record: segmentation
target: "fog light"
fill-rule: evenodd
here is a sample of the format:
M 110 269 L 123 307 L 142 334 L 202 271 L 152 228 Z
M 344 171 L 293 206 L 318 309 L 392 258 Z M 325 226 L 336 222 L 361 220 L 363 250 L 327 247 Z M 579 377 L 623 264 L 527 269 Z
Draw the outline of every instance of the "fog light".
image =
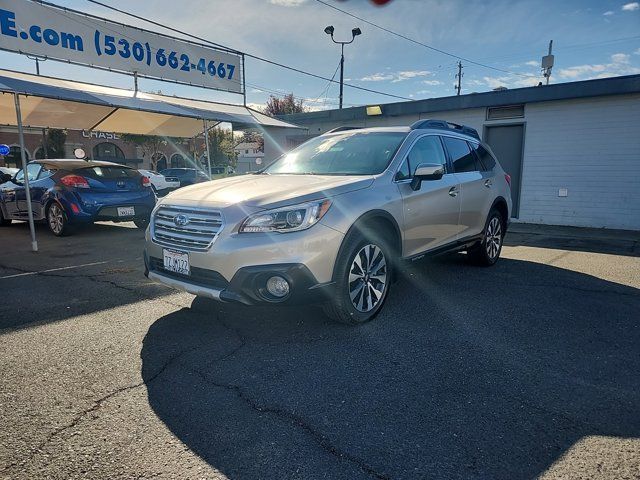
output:
M 272 295 L 277 298 L 281 298 L 288 295 L 290 289 L 289 284 L 285 278 L 278 276 L 272 276 L 267 280 L 266 287 L 267 291 Z

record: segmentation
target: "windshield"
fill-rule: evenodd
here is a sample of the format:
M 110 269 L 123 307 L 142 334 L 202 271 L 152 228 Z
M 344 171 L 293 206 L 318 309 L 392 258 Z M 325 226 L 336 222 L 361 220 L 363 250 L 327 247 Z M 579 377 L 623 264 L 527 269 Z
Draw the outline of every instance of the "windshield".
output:
M 379 174 L 386 169 L 399 146 L 408 133 L 404 132 L 381 132 L 347 132 L 343 134 L 318 137 L 306 142 L 277 160 L 262 172 L 270 174 L 307 174 L 330 175 L 368 175 Z

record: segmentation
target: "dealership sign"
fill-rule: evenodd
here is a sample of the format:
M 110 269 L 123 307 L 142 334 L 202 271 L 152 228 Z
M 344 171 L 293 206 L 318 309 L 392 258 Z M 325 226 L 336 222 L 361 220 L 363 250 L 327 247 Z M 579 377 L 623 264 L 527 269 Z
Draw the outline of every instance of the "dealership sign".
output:
M 182 40 L 110 21 L 53 5 L 29 0 L 0 0 L 0 49 L 15 52 L 127 73 L 135 73 L 140 76 L 238 93 L 243 93 L 242 55 L 234 52 Z

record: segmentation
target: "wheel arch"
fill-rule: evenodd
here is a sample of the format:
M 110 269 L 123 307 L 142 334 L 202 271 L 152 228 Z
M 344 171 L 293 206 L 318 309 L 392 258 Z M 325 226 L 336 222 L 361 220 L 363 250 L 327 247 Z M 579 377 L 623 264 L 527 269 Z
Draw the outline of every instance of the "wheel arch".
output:
M 493 202 L 489 211 L 494 210 L 494 209 L 498 210 L 501 215 L 503 219 L 503 225 L 505 230 L 509 223 L 509 211 L 507 202 L 505 198 L 499 195 Z

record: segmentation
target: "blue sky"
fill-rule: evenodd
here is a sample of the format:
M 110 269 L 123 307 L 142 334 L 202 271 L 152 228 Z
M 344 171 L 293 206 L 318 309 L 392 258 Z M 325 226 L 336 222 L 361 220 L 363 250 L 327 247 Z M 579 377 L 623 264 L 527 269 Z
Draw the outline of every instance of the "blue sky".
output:
M 640 73 L 640 3 L 623 0 L 579 1 L 516 1 L 392 0 L 386 7 L 376 7 L 368 0 L 327 1 L 342 9 L 432 46 L 512 73 L 507 73 L 464 63 L 463 93 L 487 91 L 499 86 L 514 88 L 537 84 L 542 79 L 539 66 L 541 56 L 546 54 L 549 40 L 554 39 L 555 66 L 552 75 L 552 83 Z M 103 2 L 232 47 L 326 76 L 331 77 L 338 66 L 340 50 L 323 31 L 326 25 L 335 25 L 336 38 L 349 37 L 352 27 L 361 27 L 363 34 L 345 49 L 345 77 L 349 83 L 414 99 L 453 95 L 457 59 L 410 43 L 311 0 L 160 0 L 139 2 L 103 0 Z M 257 106 L 264 104 L 270 92 L 292 92 L 313 109 L 337 108 L 338 85 L 327 86 L 327 81 L 310 78 L 247 58 L 248 102 Z M 41 64 L 42 74 L 125 87 L 132 87 L 132 78 L 125 76 L 47 61 Z M 239 103 L 241 98 L 234 95 L 142 79 L 140 85 L 142 90 Z M 82 0 L 50 0 L 54 3 L 126 23 L 154 30 L 159 29 Z M 345 106 L 384 103 L 397 100 L 379 95 L 345 88 Z M 19 55 L 0 51 L 0 61 L 4 68 L 33 72 L 35 63 Z

